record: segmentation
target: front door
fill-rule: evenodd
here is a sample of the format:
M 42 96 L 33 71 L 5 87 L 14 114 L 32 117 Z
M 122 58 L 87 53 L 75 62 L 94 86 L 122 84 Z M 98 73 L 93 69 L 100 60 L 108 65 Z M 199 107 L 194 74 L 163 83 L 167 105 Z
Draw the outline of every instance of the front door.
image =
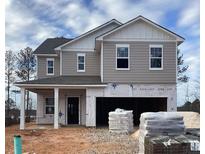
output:
M 67 106 L 67 124 L 78 124 L 79 122 L 79 98 L 77 97 L 68 97 Z

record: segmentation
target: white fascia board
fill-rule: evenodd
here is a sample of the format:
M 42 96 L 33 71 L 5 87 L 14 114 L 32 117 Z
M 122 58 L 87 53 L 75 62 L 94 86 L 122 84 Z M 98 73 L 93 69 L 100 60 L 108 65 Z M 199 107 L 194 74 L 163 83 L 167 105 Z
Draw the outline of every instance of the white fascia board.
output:
M 15 86 L 20 87 L 28 87 L 26 88 L 33 87 L 37 88 L 40 87 L 46 87 L 44 88 L 49 87 L 49 88 L 56 87 L 66 87 L 64 88 L 69 87 L 67 88 L 72 87 L 106 87 L 107 85 L 108 84 L 93 85 L 65 85 L 51 84 L 14 84 Z
M 61 49 L 61 51 L 73 51 L 80 52 L 78 51 L 83 52 L 94 52 L 96 50 L 92 49 L 88 49 L 78 48 L 75 48 L 71 49 Z
M 168 33 L 173 36 L 176 37 L 176 41 L 182 41 L 183 43 L 184 39 L 178 36 L 173 33 L 172 33 L 169 31 L 161 27 L 156 24 L 153 23 L 146 19 L 141 16 L 137 17 L 136 19 L 132 20 L 131 21 L 126 23 L 119 27 L 107 33 L 104 33 L 106 34 L 100 36 L 95 39 L 98 40 L 103 40 L 104 37 L 114 32 L 123 28 L 123 27 L 127 27 L 126 26 L 131 24 L 135 22 L 140 19 L 152 25 L 153 26 L 158 28 L 162 30 L 167 33 Z
M 47 56 L 45 57 L 50 56 L 58 56 L 58 54 L 33 54 L 36 56 Z
M 156 40 L 152 39 L 142 39 L 132 38 L 134 39 L 128 38 L 118 38 L 116 39 L 107 39 L 102 41 L 107 42 L 114 42 L 112 41 L 121 42 L 125 42 L 123 41 L 129 42 L 127 41 L 132 42 L 136 42 L 134 41 L 141 42 L 178 42 L 175 40 L 168 40 L 154 39 Z
M 104 24 L 100 25 L 100 26 L 93 29 L 83 34 L 78 37 L 77 37 L 74 39 L 70 41 L 55 48 L 53 49 L 56 50 L 61 50 L 61 48 L 67 45 L 80 39 L 98 30 L 114 22 L 115 23 L 119 25 L 121 25 L 123 24 L 118 21 L 114 19 L 112 19 L 112 20 Z

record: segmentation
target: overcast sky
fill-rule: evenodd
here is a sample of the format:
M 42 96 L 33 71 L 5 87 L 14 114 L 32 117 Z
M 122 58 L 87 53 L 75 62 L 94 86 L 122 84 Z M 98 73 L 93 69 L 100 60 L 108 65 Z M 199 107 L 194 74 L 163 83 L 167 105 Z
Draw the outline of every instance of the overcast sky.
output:
M 31 47 L 34 49 L 47 38 L 63 36 L 70 38 L 76 37 L 80 34 L 98 26 L 114 18 L 123 23 L 139 15 L 141 15 L 173 31 L 182 36 L 187 40 L 179 47 L 184 56 L 185 63 L 189 65 L 188 74 L 190 78 L 189 89 L 189 95 L 193 95 L 197 83 L 194 81 L 199 81 L 199 0 L 124 0 L 86 0 L 82 1 L 72 0 L 29 0 L 6 0 L 6 49 L 10 49 L 17 52 L 27 46 Z M 187 84 L 180 84 L 178 87 L 178 105 L 183 104 L 185 99 Z

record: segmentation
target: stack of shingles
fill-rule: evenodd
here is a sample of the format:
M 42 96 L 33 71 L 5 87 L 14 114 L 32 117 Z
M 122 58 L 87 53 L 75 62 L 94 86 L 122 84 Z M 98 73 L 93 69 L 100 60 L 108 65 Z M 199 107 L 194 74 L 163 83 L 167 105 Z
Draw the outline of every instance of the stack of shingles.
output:
M 149 112 L 141 114 L 140 120 L 139 143 L 139 147 L 140 153 L 144 153 L 144 145 L 145 137 L 160 136 L 160 135 L 173 136 L 184 134 L 185 127 L 184 125 L 183 116 L 180 115 L 176 112 Z
M 116 109 L 115 111 L 111 112 L 109 112 L 109 131 L 113 133 L 128 133 L 132 131 L 133 129 L 133 114 L 132 112 L 134 111 L 130 111 L 121 109 Z

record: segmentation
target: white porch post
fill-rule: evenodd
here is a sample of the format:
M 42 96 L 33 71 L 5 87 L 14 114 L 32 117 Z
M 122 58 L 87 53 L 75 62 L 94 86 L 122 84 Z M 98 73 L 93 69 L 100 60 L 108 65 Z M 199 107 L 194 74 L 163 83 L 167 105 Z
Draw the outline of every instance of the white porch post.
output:
M 25 88 L 21 88 L 21 97 L 20 112 L 20 130 L 24 130 L 25 128 Z
M 59 102 L 59 88 L 54 88 L 54 129 L 58 129 L 59 127 L 58 118 L 58 114 L 59 108 L 58 110 Z

